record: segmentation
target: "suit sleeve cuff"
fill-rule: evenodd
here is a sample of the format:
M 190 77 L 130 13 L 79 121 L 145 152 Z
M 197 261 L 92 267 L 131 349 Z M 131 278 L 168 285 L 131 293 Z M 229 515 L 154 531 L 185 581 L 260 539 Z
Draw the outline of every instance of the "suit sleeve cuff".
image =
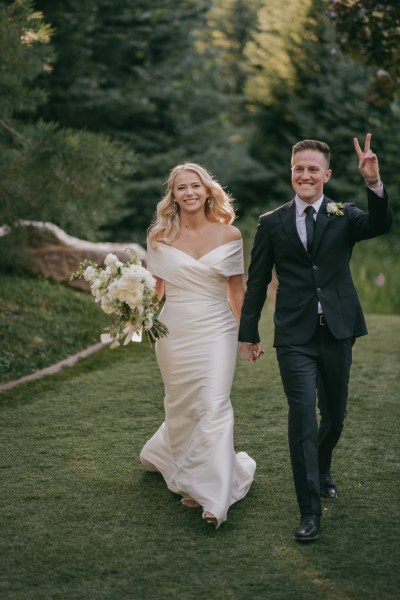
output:
M 382 182 L 381 185 L 377 188 L 372 188 L 368 186 L 367 185 L 368 189 L 369 189 L 378 196 L 382 198 L 384 197 L 384 186 Z

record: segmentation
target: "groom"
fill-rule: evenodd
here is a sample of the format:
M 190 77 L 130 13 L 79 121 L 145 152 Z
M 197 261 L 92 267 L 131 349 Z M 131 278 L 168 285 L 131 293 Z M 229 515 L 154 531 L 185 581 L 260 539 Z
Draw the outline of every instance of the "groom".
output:
M 335 203 L 325 196 L 322 190 L 332 175 L 329 167 L 330 151 L 326 143 L 314 140 L 304 140 L 293 145 L 291 167 L 295 198 L 275 210 L 261 216 L 252 250 L 247 289 L 242 311 L 239 335 L 241 357 L 252 363 L 262 354 L 258 325 L 274 266 L 278 281 L 274 319 L 275 327 L 274 341 L 281 377 L 289 408 L 288 436 L 294 481 L 301 518 L 294 535 L 297 542 L 315 541 L 319 536 L 321 509 L 321 498 L 336 498 L 337 490 L 331 475 L 332 453 L 341 435 L 345 418 L 353 343 L 356 337 L 367 334 L 364 317 L 348 266 L 355 243 L 387 233 L 391 226 L 391 213 L 386 192 L 380 179 L 378 159 L 370 148 L 371 134 L 367 134 L 363 152 L 355 137 L 354 145 L 359 161 L 359 170 L 366 184 L 369 212 L 364 212 L 352 203 Z M 316 395 L 320 414 L 319 427 L 316 415 Z

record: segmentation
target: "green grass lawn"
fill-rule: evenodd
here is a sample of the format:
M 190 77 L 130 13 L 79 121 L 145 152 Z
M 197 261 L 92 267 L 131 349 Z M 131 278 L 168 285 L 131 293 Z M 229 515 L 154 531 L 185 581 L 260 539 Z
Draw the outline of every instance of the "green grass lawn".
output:
M 103 351 L 58 374 L 17 387 L 0 395 L 1 451 L 1 486 L 0 597 L 9 600 L 126 600 L 370 600 L 398 598 L 400 581 L 399 512 L 400 316 L 368 316 L 369 336 L 356 341 L 348 411 L 344 434 L 336 452 L 333 472 L 341 494 L 336 501 L 324 501 L 321 538 L 317 543 L 305 546 L 294 543 L 291 534 L 298 521 L 286 436 L 287 411 L 271 341 L 271 311 L 264 318 L 265 356 L 255 365 L 239 362 L 232 397 L 236 415 L 235 449 L 248 451 L 258 463 L 255 481 L 247 497 L 230 509 L 228 520 L 217 531 L 202 522 L 199 511 L 182 508 L 176 495 L 169 492 L 158 474 L 144 472 L 138 459 L 141 447 L 163 419 L 163 388 L 153 351 L 145 344 Z
M 72 355 L 99 341 L 102 328 L 108 323 L 106 315 L 100 311 L 91 295 L 49 280 L 33 277 L 0 274 L 0 383 L 4 383 L 30 374 L 40 369 L 47 367 Z

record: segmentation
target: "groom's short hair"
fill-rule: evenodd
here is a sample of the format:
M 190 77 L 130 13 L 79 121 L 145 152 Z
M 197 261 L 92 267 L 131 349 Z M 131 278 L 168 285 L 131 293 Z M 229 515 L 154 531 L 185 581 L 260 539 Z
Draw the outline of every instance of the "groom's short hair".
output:
M 307 139 L 297 142 L 292 148 L 292 157 L 297 153 L 304 150 L 315 150 L 321 152 L 325 157 L 327 161 L 329 168 L 330 156 L 330 150 L 329 145 L 325 143 L 317 140 Z

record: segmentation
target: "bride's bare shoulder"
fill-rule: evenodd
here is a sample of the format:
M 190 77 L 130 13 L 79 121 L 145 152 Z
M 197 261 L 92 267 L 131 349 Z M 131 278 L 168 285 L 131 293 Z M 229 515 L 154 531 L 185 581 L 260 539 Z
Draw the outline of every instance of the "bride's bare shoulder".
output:
M 236 227 L 232 225 L 224 225 L 223 227 L 223 231 L 224 243 L 227 243 L 233 241 L 240 240 L 242 239 L 242 235 L 239 229 Z

